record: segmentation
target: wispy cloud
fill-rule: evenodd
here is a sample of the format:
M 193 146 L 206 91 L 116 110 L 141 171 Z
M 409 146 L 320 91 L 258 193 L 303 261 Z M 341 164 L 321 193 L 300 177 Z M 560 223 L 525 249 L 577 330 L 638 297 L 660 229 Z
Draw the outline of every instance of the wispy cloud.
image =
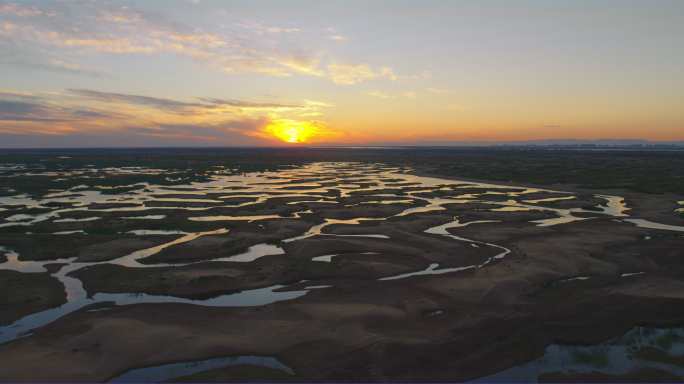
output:
M 336 34 L 334 35 L 329 36 L 330 39 L 334 41 L 340 42 L 344 42 L 348 40 L 348 38 L 342 35 Z
M 303 108 L 303 105 L 293 104 L 274 103 L 262 102 L 255 102 L 239 100 L 229 100 L 214 98 L 200 98 L 200 100 L 211 105 L 222 106 L 227 106 L 244 108 L 267 109 L 286 109 Z
M 139 139 L 146 143 L 149 138 L 157 138 L 162 142 L 187 140 L 198 143 L 206 142 L 215 145 L 228 145 L 238 143 L 258 144 L 273 139 L 264 134 L 268 122 L 287 118 L 291 121 L 303 121 L 322 114 L 322 110 L 331 106 L 325 102 L 307 100 L 297 103 L 264 102 L 244 100 L 201 97 L 188 101 L 140 95 L 82 89 L 70 89 L 61 93 L 33 94 L 10 91 L 0 91 L 0 136 L 12 136 L 15 141 L 33 142 L 32 135 L 68 135 L 84 138 L 109 137 L 114 134 L 127 135 L 134 145 Z
M 151 107 L 171 112 L 186 113 L 190 110 L 196 110 L 201 109 L 205 111 L 221 108 L 233 107 L 243 110 L 265 110 L 274 111 L 319 109 L 330 106 L 328 104 L 315 101 L 306 101 L 302 103 L 291 103 L 261 102 L 233 99 L 226 99 L 206 97 L 198 97 L 195 102 L 191 101 L 180 101 L 172 99 L 130 94 L 107 92 L 84 89 L 68 89 L 67 94 L 96 101 L 110 103 L 121 103 L 130 105 L 145 106 Z
M 45 13 L 38 8 L 34 6 L 30 6 L 22 5 L 14 3 L 0 3 L 0 14 L 11 15 L 19 17 L 32 17 L 42 15 Z
M 154 126 L 138 127 L 134 126 L 125 128 L 126 132 L 141 136 L 159 138 L 165 140 L 184 140 L 196 142 L 217 143 L 225 144 L 233 140 L 243 141 L 246 138 L 251 138 L 256 136 L 268 123 L 268 119 L 238 119 L 234 120 L 229 120 L 218 123 L 194 124 L 161 124 Z
M 63 74 L 77 75 L 93 77 L 104 77 L 109 75 L 104 71 L 87 67 L 80 64 L 65 57 L 61 54 L 57 54 L 48 50 L 42 51 L 31 48 L 8 39 L 7 41 L 0 41 L 0 46 L 3 50 L 3 54 L 0 57 L 0 65 L 10 66 L 15 68 L 24 70 L 28 69 Z
M 250 21 L 244 21 L 237 24 L 242 27 L 254 31 L 259 34 L 271 34 L 294 33 L 301 32 L 302 29 L 292 26 L 282 26 L 266 25 L 262 23 L 258 22 Z
M 394 96 L 384 92 L 380 91 L 370 91 L 366 93 L 366 94 L 370 96 L 382 99 L 390 99 L 394 98 Z
M 189 108 L 205 107 L 205 104 L 179 101 L 169 99 L 146 96 L 98 91 L 83 89 L 69 89 L 67 93 L 74 95 L 103 102 L 114 102 L 139 105 L 144 105 L 175 112 L 181 112 Z
M 417 93 L 413 91 L 407 91 L 396 93 L 389 93 L 376 90 L 366 92 L 366 95 L 382 99 L 396 99 L 401 98 L 414 99 L 417 97 Z
M 15 51 L 29 47 L 35 52 L 49 52 L 51 47 L 60 47 L 67 56 L 91 52 L 109 54 L 146 54 L 170 53 L 204 62 L 227 72 L 251 72 L 276 75 L 289 75 L 295 73 L 312 74 L 312 55 L 284 50 L 274 50 L 269 47 L 262 47 L 256 42 L 261 34 L 284 34 L 297 32 L 298 28 L 286 27 L 268 27 L 260 25 L 247 26 L 237 33 L 228 34 L 188 27 L 161 19 L 127 7 L 117 7 L 110 4 L 80 3 L 69 3 L 45 4 L 46 11 L 11 4 L 4 7 L 0 19 L 0 36 L 14 42 L 21 42 L 13 46 L 3 45 Z M 23 17 L 30 12 L 33 17 Z
M 70 122 L 74 123 L 97 119 L 116 119 L 126 117 L 118 113 L 105 111 L 91 108 L 87 106 L 73 106 L 60 104 L 40 96 L 8 92 L 0 92 L 0 121 L 9 122 Z
M 332 81 L 337 84 L 350 85 L 380 78 L 385 78 L 391 80 L 396 80 L 397 77 L 392 69 L 388 67 L 382 67 L 376 70 L 372 69 L 368 64 L 341 64 L 333 63 L 328 65 L 328 73 Z
M 429 87 L 425 89 L 428 92 L 435 94 L 441 94 L 439 95 L 445 94 L 449 94 L 453 93 L 450 89 L 440 88 Z
M 399 78 L 390 67 L 382 66 L 372 68 L 368 64 L 338 63 L 324 47 L 314 47 L 309 44 L 312 32 L 304 36 L 305 30 L 295 25 L 271 25 L 250 21 L 236 22 L 226 29 L 209 29 L 189 26 L 125 6 L 117 6 L 111 3 L 79 2 L 45 3 L 29 6 L 11 3 L 0 5 L 0 47 L 4 52 L 0 64 L 20 66 L 24 64 L 29 68 L 95 76 L 102 75 L 101 71 L 79 65 L 79 59 L 88 54 L 113 55 L 143 55 L 172 54 L 188 58 L 229 74 L 253 73 L 270 76 L 285 77 L 297 75 L 326 78 L 338 84 L 351 85 L 374 79 L 395 80 Z M 331 41 L 342 42 L 348 38 L 332 29 L 323 32 Z M 59 56 L 55 55 L 55 48 L 59 48 Z
M 33 102 L 10 100 L 0 100 L 0 120 L 7 121 L 23 121 L 28 120 L 51 121 L 55 119 L 45 116 L 49 115 L 48 110 L 39 104 Z
M 338 42 L 345 42 L 349 39 L 344 35 L 338 32 L 336 28 L 332 27 L 329 27 L 325 29 L 325 34 L 327 35 L 328 39 Z
M 39 100 L 40 96 L 27 92 L 20 92 L 8 90 L 0 90 L 0 100 Z

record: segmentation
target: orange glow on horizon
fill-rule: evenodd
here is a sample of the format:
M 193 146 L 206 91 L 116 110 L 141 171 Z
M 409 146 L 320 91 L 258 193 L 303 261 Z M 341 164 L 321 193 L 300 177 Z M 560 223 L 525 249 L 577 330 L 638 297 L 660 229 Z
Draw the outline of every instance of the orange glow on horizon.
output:
M 287 119 L 282 119 L 278 120 L 275 120 L 268 124 L 265 129 L 266 133 L 284 142 L 292 144 L 306 143 L 316 136 L 320 133 L 319 125 L 314 122 L 289 120 Z

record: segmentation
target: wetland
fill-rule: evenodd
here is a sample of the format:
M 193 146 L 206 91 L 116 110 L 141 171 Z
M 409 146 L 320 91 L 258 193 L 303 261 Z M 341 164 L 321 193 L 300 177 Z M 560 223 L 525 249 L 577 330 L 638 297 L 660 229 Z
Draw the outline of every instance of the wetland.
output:
M 275 150 L 266 160 L 260 149 L 168 150 L 118 150 L 104 156 L 88 150 L 9 151 L 0 160 L 0 381 L 471 381 L 683 380 L 684 370 L 681 327 L 684 323 L 684 247 L 683 190 L 674 164 L 684 163 L 681 154 L 620 153 L 610 158 L 625 165 L 599 181 L 589 182 L 588 172 L 599 174 L 603 153 L 513 152 L 492 150 L 326 149 Z M 520 169 L 536 169 L 540 160 L 552 169 L 531 178 L 522 171 L 506 175 L 509 160 Z M 667 161 L 658 174 L 663 182 L 639 172 Z M 582 169 L 574 179 L 566 175 L 574 168 Z M 631 177 L 625 167 L 638 164 Z M 567 159 L 585 159 L 585 167 Z

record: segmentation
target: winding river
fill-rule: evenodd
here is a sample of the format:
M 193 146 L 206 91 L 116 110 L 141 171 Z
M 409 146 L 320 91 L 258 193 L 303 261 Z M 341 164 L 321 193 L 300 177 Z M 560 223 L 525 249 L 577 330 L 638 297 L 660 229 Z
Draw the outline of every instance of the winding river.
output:
M 589 210 L 582 208 L 553 208 L 552 203 L 575 201 L 576 196 L 571 193 L 532 188 L 507 186 L 418 176 L 403 169 L 376 164 L 348 163 L 315 163 L 302 167 L 273 172 L 234 174 L 217 172 L 209 182 L 165 186 L 143 183 L 121 187 L 138 187 L 133 190 L 113 195 L 105 192 L 113 187 L 81 185 L 67 190 L 55 191 L 39 199 L 24 195 L 0 197 L 0 210 L 4 211 L 21 205 L 27 212 L 10 215 L 0 222 L 0 227 L 24 227 L 28 233 L 33 225 L 48 221 L 59 223 L 96 221 L 106 212 L 124 212 L 126 220 L 139 220 L 151 223 L 163 222 L 167 215 L 145 213 L 152 210 L 185 211 L 193 213 L 189 220 L 201 222 L 242 221 L 252 222 L 277 219 L 299 219 L 304 215 L 317 213 L 310 210 L 302 210 L 288 216 L 255 213 L 251 215 L 208 215 L 203 212 L 218 207 L 256 207 L 275 198 L 298 198 L 287 205 L 314 202 L 327 205 L 340 204 L 340 199 L 363 194 L 373 199 L 348 206 L 381 205 L 396 205 L 405 208 L 398 213 L 385 217 L 360 217 L 348 219 L 323 218 L 323 223 L 314 225 L 299 235 L 282 240 L 291 243 L 317 236 L 360 237 L 391 240 L 387 235 L 376 233 L 342 235 L 327 232 L 326 228 L 332 225 L 353 226 L 372 221 L 383 221 L 391 218 L 447 210 L 446 205 L 473 203 L 489 204 L 494 212 L 538 211 L 551 213 L 553 217 L 531 221 L 537 226 L 554 226 L 597 217 L 610 217 L 645 228 L 670 231 L 684 231 L 684 227 L 660 224 L 629 216 L 624 199 L 619 196 L 595 195 L 604 202 Z M 144 303 L 180 303 L 203 306 L 235 307 L 244 306 L 260 306 L 304 296 L 313 289 L 329 289 L 329 285 L 314 285 L 300 289 L 277 285 L 222 295 L 203 300 L 193 300 L 179 297 L 136 293 L 98 293 L 88 296 L 81 282 L 69 274 L 82 268 L 104 263 L 133 268 L 179 267 L 194 263 L 140 263 L 142 259 L 155 255 L 165 249 L 211 235 L 231 235 L 226 228 L 203 232 L 187 232 L 179 230 L 152 229 L 129 232 L 137 236 L 173 234 L 180 237 L 157 246 L 138 250 L 114 260 L 98 262 L 79 262 L 74 258 L 43 261 L 22 260 L 21 255 L 8 247 L 0 248 L 7 258 L 0 268 L 25 273 L 46 273 L 45 264 L 64 263 L 52 276 L 62 283 L 66 292 L 67 302 L 61 306 L 28 315 L 9 325 L 0 328 L 0 344 L 31 334 L 32 330 L 50 323 L 68 314 L 94 304 L 126 305 Z M 486 267 L 491 262 L 505 258 L 512 251 L 500 245 L 467 239 L 453 234 L 448 230 L 472 225 L 497 224 L 497 220 L 481 220 L 462 222 L 455 216 L 452 221 L 425 229 L 424 234 L 444 237 L 476 247 L 495 247 L 499 253 L 477 264 L 448 268 L 432 263 L 417 271 L 382 277 L 379 281 L 391 281 L 420 276 L 443 274 Z M 261 243 L 250 247 L 244 252 L 213 259 L 217 261 L 249 263 L 266 256 L 288 257 L 278 244 Z M 189 374 L 195 371 L 174 366 L 160 370 L 136 370 L 119 377 L 115 381 L 157 380 L 166 378 L 162 372 L 179 370 Z M 240 357 L 236 360 L 214 359 L 196 367 L 204 369 L 227 365 L 231 362 L 253 361 L 256 357 Z M 164 172 L 142 168 L 130 169 L 109 169 L 108 172 Z M 329 262 L 345 254 L 330 254 L 316 257 L 312 261 Z M 263 365 L 284 369 L 279 362 L 263 358 Z M 534 193 L 551 193 L 555 196 L 533 199 L 524 197 Z M 55 232 L 63 236 L 87 233 L 82 230 Z M 69 214 L 84 211 L 93 216 L 74 218 Z M 28 213 L 30 209 L 49 210 L 36 214 Z M 150 206 L 150 202 L 164 202 L 162 206 Z M 375 252 L 361 252 L 371 257 Z M 67 172 L 56 176 L 70 177 Z M 502 197 L 492 201 L 491 196 Z

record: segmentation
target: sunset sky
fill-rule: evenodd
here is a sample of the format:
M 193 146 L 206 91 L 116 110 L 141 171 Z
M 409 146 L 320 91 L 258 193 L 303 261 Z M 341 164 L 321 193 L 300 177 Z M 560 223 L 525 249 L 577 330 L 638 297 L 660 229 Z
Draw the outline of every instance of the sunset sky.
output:
M 159 1 L 0 1 L 0 147 L 327 145 L 428 144 L 549 139 L 623 139 L 684 140 L 684 1 L 578 1 L 218 1 L 207 0 Z

